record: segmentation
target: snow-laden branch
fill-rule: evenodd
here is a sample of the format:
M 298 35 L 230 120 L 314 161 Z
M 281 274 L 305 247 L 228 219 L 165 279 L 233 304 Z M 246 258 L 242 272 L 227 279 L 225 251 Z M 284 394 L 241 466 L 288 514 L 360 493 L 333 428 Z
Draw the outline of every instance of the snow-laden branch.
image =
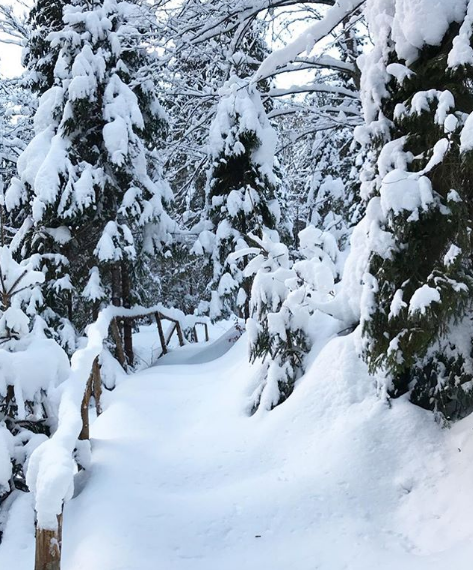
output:
M 24 15 L 18 16 L 11 5 L 0 5 L 0 43 L 17 45 L 23 47 L 29 35 L 29 30 L 26 23 L 26 19 Z M 22 3 L 17 3 L 23 7 Z
M 186 26 L 179 27 L 179 35 L 185 38 L 193 44 L 200 43 L 222 34 L 231 33 L 239 27 L 244 20 L 250 20 L 256 18 L 259 14 L 269 10 L 280 9 L 286 7 L 300 4 L 328 6 L 332 6 L 336 0 L 247 0 L 236 2 L 232 1 L 224 7 L 221 3 L 210 9 L 203 20 L 195 18 L 190 18 L 190 23 Z
M 355 74 L 357 70 L 355 65 L 349 62 L 340 60 L 331 56 L 324 55 L 320 56 L 307 58 L 296 58 L 293 63 L 290 63 L 282 67 L 278 67 L 278 69 L 273 72 L 272 76 L 290 72 L 322 68 L 337 71 L 351 75 Z
M 58 517 L 62 513 L 63 504 L 72 497 L 76 467 L 73 456 L 82 427 L 81 405 L 94 361 L 101 353 L 113 319 L 117 318 L 138 317 L 157 313 L 178 321 L 184 329 L 203 321 L 203 318 L 185 314 L 177 309 L 168 309 L 160 303 L 150 308 L 138 306 L 128 309 L 121 307 L 108 306 L 100 312 L 97 320 L 87 328 L 87 344 L 73 354 L 71 361 L 71 369 L 69 377 L 60 387 L 60 399 L 57 429 L 51 438 L 39 446 L 31 456 L 26 477 L 28 486 L 34 496 L 38 527 L 47 530 L 56 530 Z
M 278 50 L 273 51 L 262 63 L 254 77 L 254 81 L 259 81 L 272 75 L 278 68 L 286 65 L 292 61 L 294 61 L 296 57 L 305 52 L 310 53 L 314 45 L 329 34 L 347 18 L 361 7 L 365 2 L 365 0 L 339 0 L 336 4 L 329 8 L 323 18 L 312 25 L 302 34 L 292 42 L 286 46 Z
M 292 95 L 298 93 L 308 93 L 315 92 L 332 94 L 338 97 L 347 97 L 351 99 L 358 100 L 359 96 L 358 92 L 348 89 L 344 87 L 331 84 L 319 83 L 314 84 L 300 85 L 296 85 L 286 88 L 276 88 L 269 90 L 267 94 L 271 97 L 280 97 L 288 95 Z

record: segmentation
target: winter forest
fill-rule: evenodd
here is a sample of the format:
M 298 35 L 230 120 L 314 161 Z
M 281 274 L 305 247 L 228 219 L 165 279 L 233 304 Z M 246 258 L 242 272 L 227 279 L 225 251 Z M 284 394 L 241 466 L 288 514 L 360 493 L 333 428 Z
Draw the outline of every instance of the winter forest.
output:
M 0 0 L 0 570 L 323 570 L 471 570 L 473 554 L 473 0 Z

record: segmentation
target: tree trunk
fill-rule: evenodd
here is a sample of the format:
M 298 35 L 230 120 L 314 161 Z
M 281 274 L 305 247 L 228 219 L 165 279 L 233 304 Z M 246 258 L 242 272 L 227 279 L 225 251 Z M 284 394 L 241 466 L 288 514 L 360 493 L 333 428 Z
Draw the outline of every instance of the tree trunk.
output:
M 132 367 L 134 360 L 132 330 L 132 323 L 131 319 L 124 319 L 123 323 L 124 343 L 124 348 L 128 364 Z M 131 286 L 128 265 L 123 261 L 121 265 L 122 291 L 123 306 L 126 308 L 131 308 Z
M 117 306 L 121 306 L 121 282 L 120 267 L 118 263 L 116 263 L 111 266 L 111 285 L 112 301 L 112 305 Z
M 241 310 L 241 315 L 245 322 L 250 318 L 250 303 L 252 284 L 252 278 L 245 278 L 242 283 L 241 287 L 245 291 L 246 297 L 245 303 Z
M 112 304 L 117 307 L 121 307 L 122 295 L 122 286 L 121 269 L 119 263 L 116 263 L 111 266 L 111 282 Z M 122 366 L 126 371 L 126 359 L 123 347 L 122 326 L 123 323 L 117 318 L 112 320 L 111 327 L 111 333 L 116 345 L 116 357 Z

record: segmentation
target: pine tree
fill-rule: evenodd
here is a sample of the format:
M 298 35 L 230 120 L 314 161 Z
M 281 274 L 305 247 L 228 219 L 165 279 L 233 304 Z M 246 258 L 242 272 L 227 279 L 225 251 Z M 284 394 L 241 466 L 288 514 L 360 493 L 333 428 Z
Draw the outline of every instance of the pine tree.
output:
M 22 242 L 22 256 L 37 256 L 47 273 L 46 302 L 46 318 L 64 323 L 70 321 L 81 328 L 89 318 L 100 298 L 108 298 L 115 304 L 127 304 L 146 287 L 142 277 L 146 271 L 146 256 L 153 255 L 169 238 L 170 220 L 165 210 L 165 203 L 171 199 L 169 188 L 157 168 L 151 168 L 149 162 L 150 153 L 159 141 L 164 123 L 164 114 L 155 96 L 156 86 L 146 72 L 152 57 L 140 39 L 148 31 L 153 17 L 137 2 L 85 0 L 64 6 L 64 28 L 48 35 L 51 51 L 58 54 L 54 63 L 54 85 L 43 94 L 35 118 L 35 137 L 18 161 L 19 179 L 14 180 L 7 193 L 7 206 L 10 210 L 21 209 L 28 214 Z
M 375 48 L 364 63 L 365 110 L 372 121 L 367 128 L 359 131 L 358 137 L 369 145 L 370 162 L 363 175 L 363 193 L 371 197 L 364 223 L 366 244 L 369 252 L 368 271 L 364 278 L 362 321 L 364 355 L 372 371 L 381 370 L 388 374 L 391 395 L 396 396 L 409 392 L 411 400 L 425 408 L 437 410 L 450 419 L 461 417 L 473 411 L 473 393 L 466 387 L 472 379 L 472 292 L 473 288 L 472 243 L 472 191 L 473 167 L 471 138 L 473 99 L 470 86 L 473 70 L 470 14 L 459 31 L 458 23 L 452 23 L 435 37 L 429 35 L 421 49 L 399 32 L 403 29 L 402 13 L 394 10 L 392 27 L 378 28 L 378 7 L 372 2 L 369 13 L 375 39 Z M 435 10 L 444 11 L 444 22 L 452 21 L 456 15 L 450 13 L 453 7 L 438 5 Z M 417 23 L 410 21 L 410 30 Z
M 210 130 L 210 151 L 212 162 L 207 181 L 207 215 L 212 224 L 213 231 L 210 235 L 207 230 L 200 235 L 199 242 L 193 249 L 199 253 L 210 252 L 212 272 L 210 287 L 212 291 L 210 311 L 212 318 L 229 315 L 237 310 L 244 319 L 249 318 L 249 300 L 252 280 L 242 274 L 245 265 L 244 256 L 239 256 L 237 251 L 248 247 L 247 235 L 252 234 L 262 237 L 264 231 L 275 230 L 282 220 L 278 198 L 281 194 L 281 183 L 274 171 L 274 156 L 276 135 L 267 118 L 259 95 L 255 87 L 234 75 L 223 87 L 220 92 L 221 97 L 215 119 Z

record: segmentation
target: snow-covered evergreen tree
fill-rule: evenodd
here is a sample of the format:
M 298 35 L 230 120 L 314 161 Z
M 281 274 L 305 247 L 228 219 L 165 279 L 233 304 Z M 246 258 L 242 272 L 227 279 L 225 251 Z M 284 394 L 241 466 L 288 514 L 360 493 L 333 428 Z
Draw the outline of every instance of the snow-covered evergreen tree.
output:
M 472 290 L 473 286 L 471 193 L 473 136 L 471 80 L 473 75 L 473 54 L 471 38 L 473 5 L 470 1 L 467 16 L 462 2 L 431 3 L 426 0 L 417 1 L 415 10 L 403 9 L 396 3 L 370 0 L 366 10 L 375 48 L 362 60 L 364 105 L 368 126 L 358 130 L 357 137 L 368 146 L 368 160 L 363 176 L 363 194 L 371 199 L 358 238 L 363 234 L 364 250 L 358 249 L 356 254 L 368 257 L 368 268 L 363 277 L 362 307 L 363 353 L 372 371 L 383 370 L 391 381 L 390 393 L 395 396 L 409 391 L 411 400 L 428 409 L 435 409 L 453 419 L 473 411 L 473 395 L 468 387 L 472 379 Z
M 146 71 L 152 57 L 141 40 L 152 24 L 152 14 L 138 2 L 85 0 L 64 6 L 63 29 L 49 34 L 46 42 L 57 56 L 54 62 L 54 85 L 43 93 L 35 119 L 35 136 L 18 161 L 19 178 L 13 181 L 6 195 L 6 205 L 11 210 L 21 210 L 27 214 L 21 235 L 22 256 L 38 255 L 39 265 L 47 271 L 46 304 L 48 321 L 53 315 L 83 325 L 98 299 L 107 298 L 116 304 L 129 303 L 131 294 L 138 294 L 139 284 L 137 255 L 141 262 L 169 240 L 170 220 L 165 210 L 165 203 L 171 199 L 170 189 L 157 170 L 149 168 L 149 153 L 159 140 L 164 116 L 156 97 L 156 87 Z M 37 60 L 52 65 L 50 59 L 45 56 Z
M 212 273 L 210 286 L 212 293 L 210 312 L 212 319 L 238 311 L 242 317 L 249 318 L 249 300 L 252 280 L 243 274 L 245 260 L 237 252 L 248 247 L 248 235 L 253 234 L 262 237 L 263 232 L 276 229 L 282 220 L 278 198 L 281 194 L 282 185 L 275 173 L 274 154 L 276 142 L 276 134 L 268 120 L 259 94 L 254 86 L 234 75 L 220 90 L 221 97 L 215 118 L 210 129 L 210 151 L 212 162 L 208 175 L 207 190 L 207 210 L 206 215 L 212 224 L 212 231 L 204 230 L 194 248 L 194 252 L 210 254 Z M 284 233 L 285 228 L 281 225 L 280 229 Z

